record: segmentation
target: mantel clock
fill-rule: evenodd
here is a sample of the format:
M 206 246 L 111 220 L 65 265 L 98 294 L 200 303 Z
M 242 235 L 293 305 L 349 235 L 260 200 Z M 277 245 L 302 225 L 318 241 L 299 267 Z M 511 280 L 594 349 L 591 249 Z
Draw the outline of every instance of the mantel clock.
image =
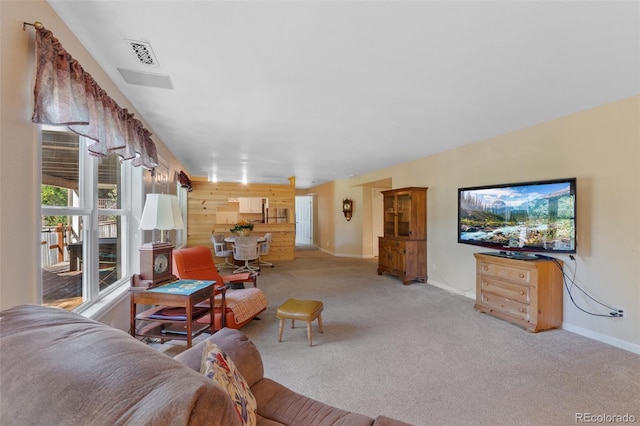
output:
M 149 288 L 158 286 L 158 285 L 173 281 L 177 279 L 172 272 L 172 256 L 173 246 L 169 243 L 158 242 L 143 244 L 140 248 L 140 285 Z

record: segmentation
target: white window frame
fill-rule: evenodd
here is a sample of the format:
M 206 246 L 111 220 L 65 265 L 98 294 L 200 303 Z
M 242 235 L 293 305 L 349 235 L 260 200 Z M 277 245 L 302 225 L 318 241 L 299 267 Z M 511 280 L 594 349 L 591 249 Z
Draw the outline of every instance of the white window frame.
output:
M 94 141 L 79 136 L 79 207 L 40 206 L 41 216 L 54 215 L 83 216 L 85 221 L 82 240 L 88 243 L 83 245 L 83 257 L 88 260 L 83 266 L 83 279 L 82 288 L 83 302 L 73 310 L 79 313 L 91 313 L 93 308 L 97 305 L 103 305 L 117 299 L 128 291 L 131 272 L 130 252 L 131 238 L 130 224 L 132 223 L 132 186 L 134 182 L 132 170 L 133 166 L 127 161 L 121 162 L 121 183 L 118 189 L 121 202 L 120 209 L 98 209 L 98 173 L 99 159 L 88 154 L 87 146 Z M 121 216 L 119 233 L 121 246 L 120 259 L 121 277 L 101 293 L 99 286 L 99 273 L 98 269 L 99 247 L 98 215 L 110 215 Z M 70 131 L 62 127 L 41 126 L 41 130 L 64 132 Z M 42 298 L 42 278 L 40 278 L 40 287 L 39 292 Z M 42 173 L 42 164 L 39 171 Z

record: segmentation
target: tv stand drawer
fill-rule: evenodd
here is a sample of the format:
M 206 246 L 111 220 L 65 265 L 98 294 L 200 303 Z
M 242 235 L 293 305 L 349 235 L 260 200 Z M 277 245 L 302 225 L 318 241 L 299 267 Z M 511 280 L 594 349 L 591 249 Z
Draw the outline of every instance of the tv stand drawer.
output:
M 522 303 L 490 293 L 481 292 L 482 305 L 492 308 L 489 310 L 497 310 L 520 320 L 526 321 L 530 320 L 529 310 L 530 306 L 527 304 Z
M 476 253 L 476 302 L 474 306 L 477 311 L 489 314 L 511 322 L 524 328 L 528 331 L 535 332 L 542 330 L 562 327 L 562 311 L 563 279 L 562 262 L 556 259 L 549 259 L 545 258 L 526 260 L 513 259 Z
M 518 268 L 510 266 L 506 266 L 501 264 L 486 262 L 484 261 L 480 263 L 480 273 L 495 277 L 503 278 L 512 281 L 520 283 L 527 284 L 531 282 L 531 270 Z
M 491 293 L 505 298 L 523 303 L 530 303 L 530 286 L 520 285 L 485 276 L 480 276 L 481 284 L 482 293 Z

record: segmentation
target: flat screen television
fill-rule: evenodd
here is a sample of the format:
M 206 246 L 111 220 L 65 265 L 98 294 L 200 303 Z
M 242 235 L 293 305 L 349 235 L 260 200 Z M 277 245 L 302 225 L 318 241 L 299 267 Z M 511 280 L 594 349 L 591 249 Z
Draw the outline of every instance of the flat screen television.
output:
M 501 254 L 510 257 L 527 257 L 529 252 L 536 253 L 576 253 L 576 178 L 560 179 L 462 188 L 458 189 L 458 242 L 499 250 Z

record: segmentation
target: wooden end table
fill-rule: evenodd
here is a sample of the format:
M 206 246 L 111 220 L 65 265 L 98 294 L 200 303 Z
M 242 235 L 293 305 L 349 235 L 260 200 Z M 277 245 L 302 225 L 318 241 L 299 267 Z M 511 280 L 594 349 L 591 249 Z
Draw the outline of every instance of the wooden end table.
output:
M 187 348 L 192 347 L 192 339 L 208 329 L 211 334 L 215 334 L 215 295 L 222 294 L 222 316 L 221 327 L 225 327 L 225 316 L 226 302 L 225 297 L 226 287 L 214 288 L 216 281 L 191 280 L 179 280 L 148 289 L 131 288 L 130 319 L 130 333 L 133 337 L 140 336 L 159 338 L 164 344 L 164 340 L 186 340 Z M 176 308 L 184 308 L 184 315 L 163 316 L 162 311 L 167 307 Z M 209 299 L 210 307 L 207 311 L 200 312 L 193 308 L 199 303 Z M 138 304 L 151 305 L 155 306 L 140 313 L 136 313 Z M 210 314 L 210 320 L 208 324 L 201 324 L 196 321 Z M 139 321 L 141 326 L 137 327 Z

